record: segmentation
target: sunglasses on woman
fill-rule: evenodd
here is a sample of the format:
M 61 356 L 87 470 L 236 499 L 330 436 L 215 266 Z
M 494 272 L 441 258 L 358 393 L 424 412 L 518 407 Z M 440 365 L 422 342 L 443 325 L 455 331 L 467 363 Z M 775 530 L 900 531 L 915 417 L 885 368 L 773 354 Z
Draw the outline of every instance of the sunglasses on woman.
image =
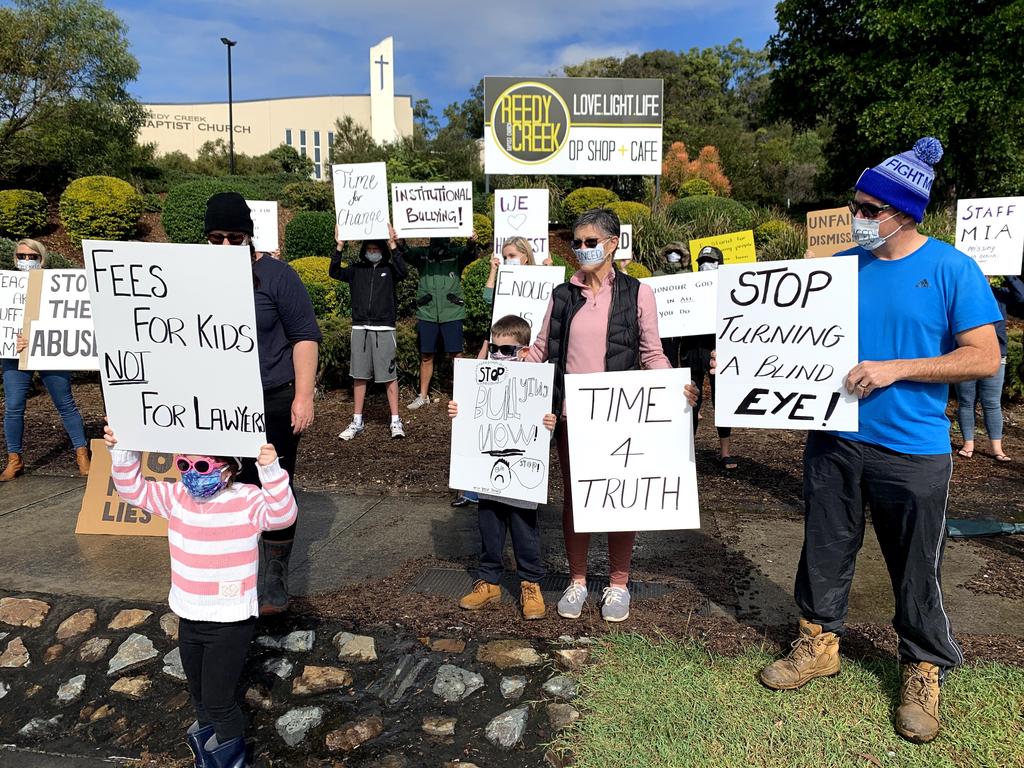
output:
M 16 252 L 15 255 L 17 260 L 31 260 L 40 258 L 38 253 L 32 252 Z
M 855 200 L 851 200 L 848 204 L 848 208 L 854 216 L 859 214 L 864 217 L 873 219 L 880 215 L 884 211 L 892 209 L 892 206 L 887 204 L 882 206 L 878 206 L 874 204 L 865 202 L 859 202 Z
M 210 457 L 202 457 L 195 460 L 194 461 L 183 455 L 175 456 L 175 465 L 182 474 L 192 469 L 202 475 L 221 470 L 228 465 Z
M 499 354 L 508 357 L 515 356 L 520 350 L 524 348 L 523 345 L 513 344 L 508 344 L 500 345 L 490 342 L 488 345 L 489 355 Z
M 244 243 L 247 236 L 245 233 L 237 232 L 211 232 L 207 234 L 207 238 L 210 244 L 221 245 L 226 241 L 231 245 L 238 246 Z
M 596 248 L 598 244 L 607 240 L 611 237 L 606 237 L 604 238 L 588 238 L 584 240 L 580 239 L 573 239 L 571 242 L 571 246 L 574 250 L 578 250 L 584 246 L 589 249 Z

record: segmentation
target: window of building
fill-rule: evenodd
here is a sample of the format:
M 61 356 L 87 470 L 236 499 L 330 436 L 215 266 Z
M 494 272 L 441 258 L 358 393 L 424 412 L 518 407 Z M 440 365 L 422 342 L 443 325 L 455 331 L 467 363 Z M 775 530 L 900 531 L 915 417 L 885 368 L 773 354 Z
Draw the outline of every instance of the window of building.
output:
M 314 167 L 315 171 L 315 176 L 317 180 L 321 179 L 321 163 L 316 163 Z M 315 151 L 319 152 L 319 148 Z
M 302 129 L 300 131 L 300 145 L 306 145 L 306 130 Z
M 285 142 L 288 146 L 292 146 L 292 129 L 286 129 L 285 134 Z
M 328 132 L 328 160 L 330 164 L 334 162 L 333 154 L 334 134 L 333 132 Z
M 314 160 L 318 165 L 321 161 L 321 151 L 319 146 L 314 147 Z
M 314 131 L 314 146 L 319 148 L 320 144 L 320 131 Z

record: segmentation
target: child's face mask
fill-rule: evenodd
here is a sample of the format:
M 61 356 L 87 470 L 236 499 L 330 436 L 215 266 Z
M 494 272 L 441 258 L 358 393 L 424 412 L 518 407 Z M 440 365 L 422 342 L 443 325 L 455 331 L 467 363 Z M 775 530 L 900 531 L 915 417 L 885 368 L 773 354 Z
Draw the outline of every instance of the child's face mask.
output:
M 185 456 L 177 456 L 174 461 L 181 474 L 181 481 L 189 495 L 198 500 L 203 500 L 211 498 L 229 485 L 229 480 L 224 471 L 227 466 L 208 457 L 201 457 L 194 461 Z
M 515 361 L 520 359 L 521 353 L 526 348 L 518 344 L 497 344 L 491 341 L 488 346 L 489 356 L 490 360 L 503 361 Z
M 368 249 L 365 254 L 368 261 L 373 264 L 379 263 L 382 259 L 382 253 L 378 250 L 372 250 Z

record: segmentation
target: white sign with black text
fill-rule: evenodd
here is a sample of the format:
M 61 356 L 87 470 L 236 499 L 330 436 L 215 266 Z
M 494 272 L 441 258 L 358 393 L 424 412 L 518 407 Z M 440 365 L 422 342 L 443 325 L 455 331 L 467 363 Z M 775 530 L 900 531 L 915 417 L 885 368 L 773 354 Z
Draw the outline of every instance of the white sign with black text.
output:
M 17 358 L 17 339 L 22 330 L 25 306 L 27 298 L 28 278 L 28 272 L 23 271 L 5 270 L 0 272 L 0 358 Z
M 25 332 L 28 344 L 19 364 L 21 370 L 98 370 L 95 335 L 87 277 L 84 269 L 54 270 L 33 270 L 29 275 L 29 304 Z
M 1024 255 L 1024 197 L 991 198 L 958 200 L 955 242 L 956 247 L 976 261 L 987 276 L 1021 275 Z
M 473 229 L 473 198 L 472 181 L 396 183 L 391 186 L 392 199 L 393 225 L 398 237 L 422 238 L 445 237 L 468 237 Z
M 641 279 L 642 283 L 649 285 L 654 292 L 658 313 L 659 335 L 663 338 L 714 334 L 717 320 L 717 271 L 687 272 Z
M 531 327 L 531 344 L 540 329 L 554 288 L 565 281 L 565 268 L 558 266 L 502 266 L 498 270 L 495 286 L 492 319 L 492 323 L 507 315 L 518 315 L 529 322 Z
M 515 237 L 522 237 L 529 241 L 533 250 L 534 262 L 539 265 L 549 256 L 549 193 L 547 189 L 511 189 L 494 191 L 494 255 L 500 254 L 506 241 Z
M 633 246 L 632 242 L 633 236 L 633 225 L 621 224 L 618 247 L 614 255 L 614 260 L 632 260 L 633 256 Z
M 339 239 L 347 241 L 378 240 L 387 240 L 389 236 L 388 194 L 386 162 L 356 164 L 336 164 L 332 166 L 336 221 Z
M 254 232 L 252 240 L 255 250 L 261 252 L 272 253 L 279 250 L 278 208 L 278 201 L 257 201 L 247 200 L 254 226 Z

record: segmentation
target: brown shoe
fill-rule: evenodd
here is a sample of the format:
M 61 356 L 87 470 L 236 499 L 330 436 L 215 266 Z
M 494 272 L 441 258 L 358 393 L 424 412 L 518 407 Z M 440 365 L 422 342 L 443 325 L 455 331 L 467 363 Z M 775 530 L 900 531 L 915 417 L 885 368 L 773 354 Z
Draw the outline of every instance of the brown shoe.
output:
M 80 476 L 84 477 L 88 477 L 91 464 L 89 451 L 88 447 L 81 447 L 76 449 L 75 454 Z
M 523 581 L 521 584 L 521 597 L 520 602 L 524 619 L 529 620 L 540 619 L 544 617 L 546 609 L 539 584 L 532 582 Z
M 482 580 L 478 580 L 474 585 L 472 591 L 462 597 L 459 601 L 459 607 L 468 610 L 478 610 L 492 603 L 500 602 L 501 596 L 501 591 L 500 586 L 492 584 Z
M 8 458 L 7 465 L 3 473 L 0 473 L 0 482 L 7 482 L 16 478 L 24 473 L 24 465 L 21 455 L 16 453 L 9 453 Z
M 925 662 L 903 664 L 902 671 L 901 702 L 895 713 L 895 728 L 898 734 L 910 741 L 918 744 L 930 742 L 937 736 L 940 729 L 939 710 L 940 691 L 939 678 L 939 669 L 936 665 Z
M 776 690 L 791 690 L 799 688 L 814 678 L 834 676 L 840 672 L 839 637 L 833 632 L 822 633 L 821 626 L 801 619 L 799 627 L 799 636 L 792 644 L 792 650 L 788 656 L 773 663 L 762 670 L 759 677 L 762 683 L 769 688 Z

